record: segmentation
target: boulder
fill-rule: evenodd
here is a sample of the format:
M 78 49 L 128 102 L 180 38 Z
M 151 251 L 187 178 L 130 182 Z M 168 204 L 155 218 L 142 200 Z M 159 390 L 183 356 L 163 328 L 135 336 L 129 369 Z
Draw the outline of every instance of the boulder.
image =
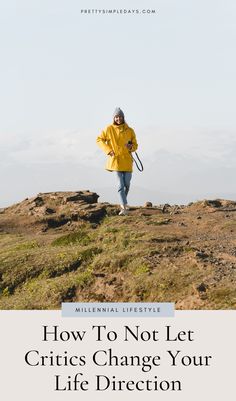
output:
M 152 207 L 153 206 L 152 202 L 147 201 L 144 205 L 144 207 Z

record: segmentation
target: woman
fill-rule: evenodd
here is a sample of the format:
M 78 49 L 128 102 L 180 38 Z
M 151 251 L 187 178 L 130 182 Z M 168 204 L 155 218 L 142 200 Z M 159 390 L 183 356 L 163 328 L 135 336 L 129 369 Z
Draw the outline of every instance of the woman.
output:
M 97 138 L 97 144 L 109 157 L 106 164 L 106 169 L 109 171 L 115 171 L 119 182 L 118 191 L 120 195 L 121 205 L 121 210 L 118 215 L 126 215 L 129 208 L 128 206 L 127 197 L 129 191 L 132 174 L 132 169 L 133 161 L 131 153 L 135 151 L 138 147 L 135 134 L 133 129 L 129 127 L 125 121 L 124 114 L 120 108 L 116 108 L 113 117 L 113 124 L 107 126 Z

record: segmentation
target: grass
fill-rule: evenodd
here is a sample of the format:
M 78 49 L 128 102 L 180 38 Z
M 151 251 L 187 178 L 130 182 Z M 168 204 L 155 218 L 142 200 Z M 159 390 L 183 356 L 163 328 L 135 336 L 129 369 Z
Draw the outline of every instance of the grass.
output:
M 172 221 L 169 219 L 161 219 L 159 220 L 154 219 L 147 221 L 147 223 L 145 224 L 150 225 L 157 226 L 166 225 L 170 223 Z
M 210 304 L 214 305 L 216 309 L 235 309 L 236 305 L 236 290 L 235 288 L 225 287 L 221 286 L 221 287 L 212 290 L 208 296 L 208 297 Z
M 89 265 L 94 256 L 101 252 L 101 248 L 91 245 L 92 240 L 81 232 L 62 236 L 48 244 L 39 244 L 36 240 L 28 241 L 22 236 L 16 235 L 6 235 L 5 238 L 2 234 L 0 239 L 2 247 L 0 255 L 0 308 L 5 309 L 24 309 L 36 307 L 40 309 L 59 306 L 61 301 L 67 297 L 67 294 L 73 294 L 72 288 L 76 289 L 84 283 L 88 281 L 88 277 L 92 277 Z M 32 294 L 37 297 L 37 301 L 32 299 Z
M 84 231 L 77 231 L 79 232 L 75 232 L 64 235 L 54 240 L 51 244 L 53 246 L 61 246 L 72 245 L 76 244 L 87 245 L 92 242 L 92 240 L 88 234 Z
M 204 294 L 200 294 L 196 288 L 201 282 L 214 280 L 215 274 L 214 266 L 208 265 L 203 265 L 195 258 L 196 244 L 186 245 L 186 237 L 179 230 L 175 230 L 173 221 L 159 216 L 131 215 L 122 218 L 109 214 L 95 230 L 87 223 L 75 231 L 67 232 L 53 230 L 40 235 L 0 234 L 0 309 L 59 309 L 62 301 L 88 300 L 93 301 L 100 299 L 107 301 L 126 301 L 175 302 L 183 308 L 187 299 L 194 299 L 192 308 L 218 309 L 236 307 L 236 293 L 225 276 L 222 280 L 218 286 L 209 286 Z

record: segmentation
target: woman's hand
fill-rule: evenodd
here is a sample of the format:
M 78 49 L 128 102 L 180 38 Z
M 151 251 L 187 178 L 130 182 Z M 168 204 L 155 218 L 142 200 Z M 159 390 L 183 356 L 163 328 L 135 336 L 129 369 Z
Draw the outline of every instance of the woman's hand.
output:
M 127 144 L 125 145 L 130 152 L 132 149 L 132 144 L 127 143 Z

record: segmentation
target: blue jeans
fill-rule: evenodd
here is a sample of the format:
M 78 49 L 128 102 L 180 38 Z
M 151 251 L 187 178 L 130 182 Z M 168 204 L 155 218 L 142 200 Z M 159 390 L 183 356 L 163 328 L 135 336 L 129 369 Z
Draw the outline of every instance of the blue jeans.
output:
M 127 205 L 127 196 L 129 191 L 132 174 L 131 172 L 121 171 L 116 171 L 116 172 L 118 179 L 119 184 L 118 188 L 119 196 L 120 194 L 121 204 L 123 205 Z

